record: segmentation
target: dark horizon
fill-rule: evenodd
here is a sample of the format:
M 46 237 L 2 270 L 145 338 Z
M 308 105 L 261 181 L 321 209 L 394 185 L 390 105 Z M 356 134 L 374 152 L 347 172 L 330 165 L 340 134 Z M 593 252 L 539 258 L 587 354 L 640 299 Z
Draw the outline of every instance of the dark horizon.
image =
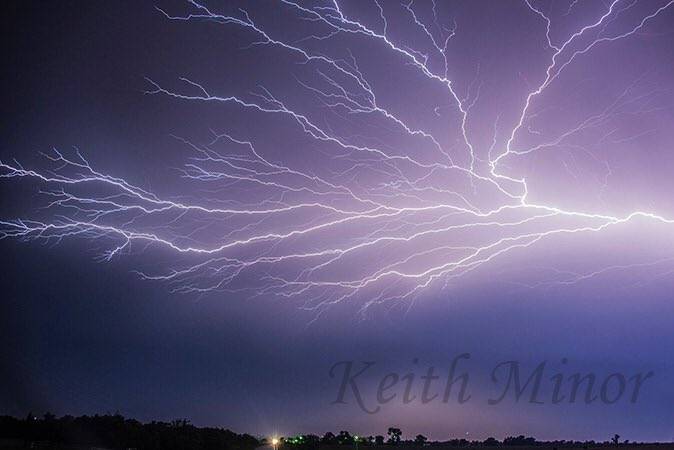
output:
M 215 427 L 200 427 L 193 424 L 186 418 L 175 419 L 167 422 L 155 420 L 144 422 L 115 413 L 76 416 L 66 415 L 58 417 L 48 412 L 41 416 L 29 413 L 23 418 L 0 415 L 0 439 L 10 439 L 19 437 L 25 440 L 41 441 L 49 440 L 56 445 L 83 443 L 88 439 L 103 445 L 115 445 L 110 442 L 105 442 L 105 438 L 115 437 L 120 439 L 119 443 L 128 438 L 131 430 L 122 431 L 119 426 L 125 424 L 134 428 L 140 427 L 160 427 L 164 433 L 174 430 L 194 430 L 206 432 L 221 431 L 227 433 L 227 440 L 238 440 L 242 448 L 255 448 L 263 445 L 293 448 L 303 450 L 314 448 L 318 446 L 341 447 L 359 445 L 368 447 L 375 446 L 395 446 L 402 445 L 463 447 L 470 446 L 503 446 L 510 447 L 555 445 L 565 447 L 573 447 L 581 445 L 594 447 L 639 445 L 668 444 L 672 442 L 635 442 L 623 438 L 617 433 L 604 440 L 588 440 L 578 441 L 562 439 L 551 441 L 541 441 L 532 436 L 521 435 L 498 438 L 491 436 L 483 440 L 476 440 L 465 437 L 449 437 L 442 439 L 431 440 L 421 434 L 406 434 L 400 428 L 389 427 L 386 433 L 378 433 L 359 435 L 352 434 L 347 430 L 338 431 L 333 430 L 318 434 L 302 433 L 286 436 L 281 435 L 257 436 L 238 430 L 232 430 L 225 426 Z M 141 442 L 127 442 L 125 446 L 137 444 Z M 133 438 L 137 438 L 137 431 L 133 431 Z M 189 439 L 190 431 L 186 431 Z

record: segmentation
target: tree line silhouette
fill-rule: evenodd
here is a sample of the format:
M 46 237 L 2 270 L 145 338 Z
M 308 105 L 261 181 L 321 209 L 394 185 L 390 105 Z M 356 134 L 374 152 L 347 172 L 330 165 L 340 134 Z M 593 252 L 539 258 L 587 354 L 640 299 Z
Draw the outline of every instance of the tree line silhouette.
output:
M 620 436 L 616 434 L 610 441 L 596 442 L 594 440 L 586 441 L 560 440 L 554 441 L 539 441 L 534 438 L 521 435 L 507 437 L 501 441 L 493 437 L 489 437 L 484 440 L 452 439 L 444 441 L 429 441 L 426 436 L 419 434 L 412 439 L 403 440 L 401 428 L 390 427 L 385 435 L 365 436 L 352 435 L 347 431 L 343 430 L 336 434 L 328 432 L 321 437 L 312 434 L 278 438 L 278 445 L 281 450 L 315 450 L 341 446 L 348 446 L 352 450 L 359 450 L 359 446 L 369 447 L 384 446 L 427 447 L 431 450 L 443 448 L 480 448 L 503 447 L 541 447 L 554 449 L 569 448 L 581 448 L 586 449 L 613 446 L 627 445 L 630 441 L 619 442 Z
M 14 448 L 43 448 L 62 449 L 90 447 L 115 449 L 162 450 L 252 450 L 263 445 L 272 446 L 271 438 L 260 438 L 245 434 L 238 434 L 225 428 L 197 427 L 184 418 L 167 422 L 156 422 L 144 423 L 115 414 L 73 417 L 68 415 L 59 418 L 47 412 L 41 418 L 30 414 L 24 420 L 9 416 L 0 416 L 0 447 L 7 448 L 6 441 L 15 442 Z M 349 431 L 343 430 L 338 433 L 328 432 L 321 437 L 311 434 L 275 438 L 274 450 L 317 450 L 321 448 L 328 450 L 332 447 L 342 447 L 346 450 L 357 450 L 361 447 L 389 446 L 442 447 L 533 447 L 562 448 L 568 447 L 587 448 L 628 445 L 629 441 L 620 442 L 620 436 L 616 434 L 607 442 L 584 441 L 559 441 L 543 442 L 522 435 L 508 437 L 500 441 L 491 436 L 483 441 L 462 439 L 430 442 L 426 436 L 419 434 L 411 439 L 404 440 L 402 430 L 391 426 L 385 435 L 365 436 L 352 435 Z
M 23 447 L 28 448 L 45 447 L 62 448 L 87 446 L 118 449 L 167 450 L 252 450 L 261 445 L 261 440 L 248 434 L 237 434 L 227 429 L 206 427 L 200 428 L 183 419 L 170 422 L 153 422 L 144 424 L 134 419 L 127 419 L 120 414 L 72 417 L 68 415 L 58 418 L 48 412 L 41 419 L 30 414 L 24 419 L 19 419 L 9 416 L 0 416 L 0 438 L 20 442 Z

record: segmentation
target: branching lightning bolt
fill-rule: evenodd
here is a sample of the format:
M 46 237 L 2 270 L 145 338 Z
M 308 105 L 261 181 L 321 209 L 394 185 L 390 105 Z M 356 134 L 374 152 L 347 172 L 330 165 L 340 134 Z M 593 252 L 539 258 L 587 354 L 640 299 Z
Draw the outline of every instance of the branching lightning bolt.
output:
M 375 304 L 408 299 L 438 280 L 448 283 L 518 249 L 526 249 L 549 237 L 597 232 L 639 218 L 674 225 L 674 219 L 647 211 L 633 211 L 619 216 L 595 211 L 577 211 L 531 201 L 527 179 L 508 174 L 507 159 L 558 148 L 582 131 L 605 124 L 614 113 L 644 100 L 628 89 L 596 115 L 579 119 L 574 127 L 531 146 L 517 146 L 521 132 L 536 133 L 529 123 L 533 103 L 570 67 L 599 47 L 632 37 L 674 4 L 674 0 L 653 9 L 632 26 L 611 34 L 608 29 L 617 16 L 635 4 L 621 0 L 612 0 L 602 13 L 561 41 L 553 36 L 554 20 L 532 0 L 523 0 L 523 14 L 532 14 L 541 19 L 550 63 L 542 69 L 543 79 L 523 97 L 517 117 L 500 143 L 496 132 L 508 126 L 499 114 L 490 148 L 482 149 L 471 140 L 471 109 L 480 99 L 480 86 L 461 96 L 450 76 L 453 61 L 448 50 L 461 24 L 441 24 L 433 1 L 429 20 L 414 0 L 405 0 L 400 7 L 413 29 L 426 39 L 429 51 L 413 48 L 391 37 L 392 24 L 387 17 L 389 3 L 374 1 L 379 21 L 375 26 L 348 14 L 337 0 L 321 5 L 282 0 L 276 5 L 320 31 L 296 41 L 285 40 L 259 24 L 246 10 L 233 15 L 218 12 L 203 3 L 190 0 L 186 14 L 171 14 L 158 8 L 168 21 L 209 23 L 246 30 L 254 39 L 253 46 L 267 46 L 315 68 L 315 82 L 297 79 L 298 85 L 337 116 L 378 119 L 410 141 L 431 149 L 432 157 L 418 155 L 413 148 L 399 148 L 342 133 L 263 86 L 246 96 L 219 92 L 187 77 L 180 78 L 183 90 L 171 89 L 148 77 L 147 94 L 163 96 L 178 102 L 223 104 L 286 122 L 337 164 L 320 173 L 269 158 L 251 140 L 228 133 L 215 133 L 207 144 L 175 137 L 195 155 L 178 172 L 201 193 L 165 198 L 120 177 L 98 172 L 79 151 L 70 157 L 55 149 L 46 156 L 49 169 L 26 169 L 19 162 L 1 161 L 0 179 L 9 180 L 27 179 L 39 183 L 48 202 L 47 218 L 0 220 L 0 238 L 20 238 L 56 242 L 72 236 L 99 241 L 108 246 L 101 258 L 109 260 L 138 246 L 140 250 L 163 249 L 175 254 L 178 266 L 159 273 L 138 272 L 144 279 L 168 282 L 176 292 L 199 293 L 222 291 L 297 299 L 306 308 L 320 310 L 332 304 L 360 298 L 363 310 Z M 311 50 L 340 35 L 376 43 L 382 51 L 394 54 L 424 79 L 442 88 L 459 118 L 457 126 L 459 145 L 451 148 L 433 132 L 411 124 L 378 98 L 378 89 L 350 51 L 345 58 Z M 562 282 L 574 283 L 603 273 L 601 269 L 586 275 L 573 273 Z M 234 187 L 254 190 L 250 198 L 228 193 Z M 363 173 L 374 175 L 372 184 L 362 184 Z M 579 0 L 571 1 L 565 15 L 574 12 Z M 436 182 L 439 178 L 456 180 L 456 184 Z

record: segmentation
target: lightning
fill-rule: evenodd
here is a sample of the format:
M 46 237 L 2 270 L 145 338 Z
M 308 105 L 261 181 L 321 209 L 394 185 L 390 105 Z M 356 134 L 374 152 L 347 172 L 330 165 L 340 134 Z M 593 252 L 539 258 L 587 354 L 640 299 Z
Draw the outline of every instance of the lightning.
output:
M 252 39 L 246 48 L 265 47 L 312 69 L 312 79 L 295 77 L 296 86 L 315 102 L 311 108 L 263 85 L 248 93 L 228 92 L 184 76 L 172 88 L 148 76 L 146 95 L 159 96 L 178 103 L 222 105 L 256 116 L 261 124 L 272 120 L 297 134 L 297 141 L 317 155 L 304 163 L 270 154 L 253 139 L 228 131 L 215 131 L 204 142 L 173 136 L 192 155 L 175 173 L 191 190 L 166 196 L 95 168 L 79 150 L 67 155 L 56 148 L 44 155 L 45 168 L 26 168 L 17 161 L 0 161 L 0 177 L 4 182 L 24 180 L 38 185 L 47 205 L 31 218 L 0 219 L 0 237 L 57 243 L 70 237 L 103 243 L 102 261 L 132 253 L 169 252 L 172 263 L 157 272 L 137 270 L 139 277 L 168 284 L 174 292 L 198 294 L 226 292 L 297 300 L 303 308 L 318 311 L 345 301 L 359 301 L 362 312 L 377 304 L 409 300 L 435 283 L 448 284 L 516 251 L 524 251 L 556 236 L 597 233 L 639 218 L 670 226 L 674 219 L 652 211 L 636 210 L 618 214 L 598 210 L 584 211 L 532 199 L 528 177 L 514 174 L 511 164 L 518 159 L 568 146 L 590 155 L 604 170 L 602 192 L 612 173 L 610 165 L 576 142 L 577 136 L 608 127 L 617 116 L 652 110 L 657 91 L 639 92 L 639 79 L 595 114 L 581 118 L 555 134 L 536 130 L 534 108 L 567 71 L 602 46 L 614 46 L 637 35 L 674 5 L 674 0 L 657 5 L 645 1 L 648 10 L 628 25 L 617 19 L 633 10 L 637 1 L 612 0 L 601 13 L 560 38 L 554 18 L 538 1 L 522 0 L 518 12 L 538 19 L 548 63 L 540 68 L 541 81 L 533 84 L 519 101 L 514 120 L 501 112 L 487 130 L 478 130 L 472 113 L 486 95 L 479 80 L 481 68 L 464 94 L 452 76 L 455 64 L 450 47 L 463 28 L 455 19 L 443 20 L 436 4 L 404 0 L 402 4 L 374 1 L 372 17 L 360 18 L 336 0 L 320 4 L 280 0 L 273 5 L 308 30 L 300 39 L 284 37 L 246 10 L 222 11 L 196 0 L 189 0 L 181 13 L 157 8 L 158 14 L 180 26 L 210 26 L 239 29 Z M 441 127 L 421 126 L 392 104 L 357 55 L 348 48 L 338 53 L 330 43 L 343 37 L 355 39 L 396 58 L 403 68 L 444 93 L 443 105 L 428 108 L 441 121 L 449 115 L 456 120 Z M 649 267 L 645 264 L 618 264 L 586 273 L 564 272 L 562 284 L 574 284 L 620 268 Z M 563 8 L 561 18 L 575 14 L 582 2 L 574 0 Z M 402 22 L 416 38 L 407 43 L 398 38 Z M 617 128 L 603 133 L 600 143 L 617 142 Z M 494 137 L 484 146 L 474 139 L 478 133 Z M 316 113 L 316 108 L 327 112 L 329 119 Z M 641 132 L 621 139 L 638 138 Z M 381 130 L 392 139 L 381 138 Z

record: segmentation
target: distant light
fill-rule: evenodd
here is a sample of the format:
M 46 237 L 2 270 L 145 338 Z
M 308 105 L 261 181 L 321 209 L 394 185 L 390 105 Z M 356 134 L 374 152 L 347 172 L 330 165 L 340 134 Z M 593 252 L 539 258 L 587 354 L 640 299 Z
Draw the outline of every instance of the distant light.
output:
M 272 442 L 271 440 L 273 446 L 276 446 L 279 442 L 280 441 L 276 438 L 272 438 Z

